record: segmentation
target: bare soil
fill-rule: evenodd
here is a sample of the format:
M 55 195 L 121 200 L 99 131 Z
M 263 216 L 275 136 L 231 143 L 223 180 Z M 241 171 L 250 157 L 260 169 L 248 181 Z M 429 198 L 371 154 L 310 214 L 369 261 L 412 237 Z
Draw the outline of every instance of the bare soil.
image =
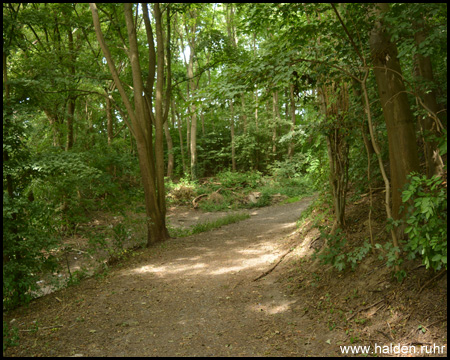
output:
M 310 258 L 313 249 L 321 244 L 320 234 L 307 223 L 298 230 L 295 222 L 312 201 L 311 197 L 294 203 L 249 210 L 252 218 L 207 232 L 183 238 L 173 239 L 147 249 L 137 251 L 104 275 L 86 279 L 79 284 L 34 300 L 30 305 L 4 314 L 3 319 L 19 328 L 19 345 L 7 349 L 5 356 L 341 356 L 340 345 L 414 345 L 435 344 L 447 347 L 447 291 L 446 272 L 437 277 L 415 263 L 410 264 L 411 277 L 399 284 L 393 279 L 388 269 L 374 256 L 366 258 L 355 271 L 338 272 L 330 267 L 315 265 Z M 349 208 L 349 240 L 360 241 L 367 233 L 365 222 L 367 204 L 359 204 Z M 171 222 L 188 223 L 194 215 L 205 221 L 205 214 L 185 210 L 173 211 Z

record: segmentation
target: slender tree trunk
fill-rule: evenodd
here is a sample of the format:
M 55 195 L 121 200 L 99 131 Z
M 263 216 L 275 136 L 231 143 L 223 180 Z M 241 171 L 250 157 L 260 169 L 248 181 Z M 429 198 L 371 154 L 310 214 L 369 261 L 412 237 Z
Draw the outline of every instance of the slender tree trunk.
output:
M 67 108 L 67 134 L 66 151 L 70 150 L 73 146 L 74 138 L 74 129 L 73 125 L 75 110 L 75 100 L 74 98 L 70 98 L 68 99 Z
M 172 178 L 173 174 L 174 162 L 173 145 L 173 141 L 170 132 L 168 122 L 164 122 L 164 129 L 167 146 L 168 156 L 167 173 L 167 177 Z M 173 110 L 172 113 L 173 115 Z
M 419 117 L 419 122 L 423 135 L 425 156 L 427 168 L 427 176 L 431 178 L 434 175 L 442 176 L 444 164 L 439 152 L 438 142 L 435 140 L 429 139 L 439 135 L 439 127 L 429 112 L 428 115 Z M 429 56 L 424 56 L 419 53 L 416 56 L 416 74 L 420 80 L 430 85 L 434 84 L 431 60 Z M 423 99 L 423 103 L 427 109 L 436 114 L 439 112 L 439 107 L 436 100 L 436 93 L 434 89 L 426 89 L 426 85 L 419 87 L 419 96 Z M 423 26 L 416 24 L 418 30 L 415 34 L 415 41 L 418 48 L 422 42 L 426 40 L 426 35 Z
M 370 140 L 370 134 L 369 130 L 368 125 L 365 121 L 362 121 L 361 128 L 362 135 L 365 147 L 368 153 L 368 157 L 371 159 L 373 154 L 375 153 L 372 143 Z M 365 109 L 365 102 L 363 94 L 361 92 L 361 84 L 357 81 L 354 79 L 352 79 L 352 86 L 356 97 L 360 98 L 363 109 Z
M 197 179 L 198 174 L 197 173 L 197 166 L 198 168 L 197 159 L 197 120 L 196 107 L 195 105 L 191 105 L 191 111 L 192 113 L 191 118 L 190 141 L 190 147 L 191 169 L 191 179 L 193 180 Z
M 295 131 L 296 120 L 295 111 L 295 106 L 294 89 L 294 85 L 290 83 L 289 92 L 290 106 L 291 126 L 290 131 L 293 132 Z M 294 152 L 294 148 L 295 144 L 294 140 L 294 136 L 293 135 L 290 141 L 288 151 L 288 159 L 292 159 Z
M 175 107 L 175 103 L 173 99 L 172 100 L 172 107 L 171 105 L 172 112 L 172 116 L 175 120 L 175 113 L 176 115 L 178 132 L 179 134 L 180 146 L 182 162 L 183 174 L 183 176 L 186 172 L 186 167 L 185 156 L 183 140 L 182 131 L 182 126 L 181 117 Z
M 197 14 L 195 10 L 190 14 L 194 20 L 194 22 L 188 31 L 188 24 L 185 25 L 186 29 L 186 33 L 188 36 L 188 42 L 190 50 L 189 62 L 188 67 L 188 72 L 190 98 L 194 96 L 196 91 L 196 86 L 194 78 L 194 62 L 195 42 L 197 23 L 196 24 Z M 196 106 L 192 102 L 190 109 L 191 116 L 190 139 L 190 148 L 191 170 L 191 179 L 193 180 L 197 179 L 198 174 L 197 173 L 198 168 L 197 159 L 197 110 Z
M 108 96 L 106 99 L 106 108 L 107 128 L 107 135 L 108 143 L 109 147 L 112 143 L 113 135 L 113 120 L 112 111 L 111 100 Z
M 396 46 L 389 39 L 381 21 L 377 21 L 375 26 L 370 35 L 370 44 L 374 68 L 374 72 L 387 129 L 389 148 L 390 170 L 392 189 L 392 210 L 394 219 L 398 219 L 402 216 L 400 212 L 401 200 L 401 190 L 407 181 L 407 175 L 413 171 L 419 171 L 419 165 L 415 131 L 413 118 L 404 85 Z M 377 3 L 377 14 L 381 15 L 389 11 L 389 5 L 385 3 Z
M 277 144 L 277 129 L 279 121 L 278 97 L 278 91 L 274 91 L 273 93 L 272 100 L 272 112 L 273 116 L 272 133 L 272 154 L 274 160 L 276 157 L 277 147 L 276 142 Z
M 348 108 L 348 91 L 345 83 L 338 84 L 334 83 L 330 86 L 324 86 L 321 90 L 321 99 L 322 111 L 328 119 L 332 120 L 333 122 L 328 131 L 327 138 L 327 146 L 330 170 L 329 179 L 333 197 L 335 214 L 335 223 L 332 230 L 333 233 L 337 227 L 341 228 L 345 226 L 345 211 L 348 176 L 348 160 L 349 146 L 345 136 L 345 119 Z
M 245 135 L 247 132 L 247 116 L 245 110 L 245 97 L 243 93 L 241 95 L 241 112 L 242 116 L 243 132 Z
M 74 137 L 74 128 L 73 126 L 75 110 L 75 104 L 76 98 L 73 94 L 69 93 L 67 105 L 67 134 L 66 151 L 71 149 L 73 147 Z M 68 37 L 69 59 L 69 70 L 73 80 L 75 78 L 75 56 L 74 51 L 73 36 L 71 28 L 69 26 L 68 33 Z M 69 89 L 70 92 L 73 89 Z
M 231 151 L 232 167 L 232 171 L 235 172 L 236 170 L 235 150 L 235 133 L 234 114 L 234 108 L 233 101 L 231 98 L 230 103 L 230 108 L 231 118 L 230 122 L 231 138 Z

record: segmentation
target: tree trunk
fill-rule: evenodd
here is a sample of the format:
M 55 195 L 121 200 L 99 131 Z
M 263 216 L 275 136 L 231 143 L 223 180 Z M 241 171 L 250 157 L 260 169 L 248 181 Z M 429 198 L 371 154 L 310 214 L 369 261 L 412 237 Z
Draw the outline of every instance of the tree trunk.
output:
M 235 150 L 235 133 L 234 114 L 234 108 L 233 101 L 231 98 L 230 103 L 230 108 L 231 118 L 230 122 L 231 138 L 231 153 L 232 167 L 232 171 L 235 172 L 236 170 Z
M 164 130 L 166 139 L 168 155 L 167 173 L 167 177 L 172 178 L 173 174 L 174 162 L 173 145 L 173 141 L 170 132 L 167 120 L 165 123 L 164 121 Z
M 272 99 L 273 97 L 272 106 L 273 104 L 272 111 L 273 115 L 272 134 L 272 154 L 274 160 L 276 158 L 277 146 L 277 128 L 279 121 L 278 97 L 278 91 L 274 91 Z
M 289 92 L 290 106 L 291 126 L 290 131 L 293 133 L 295 130 L 296 121 L 295 110 L 294 86 L 295 85 L 291 84 L 290 83 Z M 290 141 L 288 151 L 288 159 L 292 159 L 294 152 L 294 148 L 295 144 L 294 140 L 294 136 L 292 134 L 292 138 Z
M 107 127 L 107 137 L 109 147 L 112 143 L 113 135 L 113 120 L 112 111 L 111 100 L 108 96 L 106 99 L 106 107 Z
M 424 140 L 424 147 L 427 170 L 427 175 L 430 179 L 434 175 L 442 176 L 444 164 L 439 152 L 438 142 L 429 138 L 439 136 L 439 127 L 429 112 L 428 116 L 420 116 L 419 121 Z M 439 107 L 436 100 L 436 93 L 434 89 L 426 89 L 427 85 L 433 85 L 434 83 L 431 60 L 429 56 L 424 56 L 418 52 L 415 57 L 416 63 L 416 75 L 421 82 L 425 82 L 425 85 L 419 87 L 419 96 L 423 99 L 423 103 L 426 107 L 428 111 L 430 110 L 436 115 L 439 111 Z M 415 41 L 418 49 L 422 42 L 426 40 L 426 35 L 422 25 L 415 25 L 419 28 L 415 35 Z
M 181 156 L 182 160 L 183 175 L 186 174 L 186 167 L 185 156 L 183 140 L 182 132 L 182 128 L 181 117 L 175 107 L 175 103 L 173 99 L 172 100 L 172 106 L 171 106 L 173 118 L 177 117 L 177 126 L 179 135 L 180 143 Z
M 158 3 L 154 5 L 154 17 L 156 21 L 158 52 L 158 73 L 156 91 L 154 123 L 155 127 L 155 141 L 153 150 L 153 139 L 151 105 L 144 102 L 151 101 L 152 97 L 153 86 L 144 89 L 140 64 L 135 23 L 133 17 L 132 4 L 124 4 L 125 19 L 128 32 L 129 47 L 128 54 L 130 61 L 134 95 L 134 110 L 121 82 L 113 60 L 102 33 L 96 4 L 90 4 L 96 34 L 114 81 L 124 103 L 131 121 L 129 128 L 136 140 L 137 149 L 145 198 L 148 232 L 147 245 L 149 246 L 155 242 L 162 241 L 169 237 L 165 222 L 165 200 L 164 177 L 163 144 L 163 117 L 162 104 L 164 65 L 164 43 L 162 38 L 161 15 Z M 152 54 L 153 38 L 149 24 L 148 8 L 144 6 L 143 12 L 146 26 L 150 57 L 149 74 L 154 74 L 155 58 Z M 149 78 L 148 82 L 152 83 L 153 79 Z
M 374 72 L 387 129 L 389 147 L 390 171 L 392 190 L 392 211 L 394 219 L 398 219 L 402 217 L 399 211 L 402 204 L 401 197 L 401 190 L 407 181 L 407 175 L 413 171 L 419 171 L 419 164 L 414 123 L 403 80 L 396 46 L 388 37 L 381 21 L 377 21 L 369 39 L 374 67 Z M 389 5 L 385 3 L 377 3 L 377 14 L 381 15 L 389 10 Z
M 197 161 L 197 149 L 196 145 L 197 141 L 197 120 L 196 107 L 195 105 L 191 105 L 191 110 L 192 114 L 191 116 L 190 139 L 190 154 L 191 164 L 190 162 L 191 168 L 191 180 L 193 180 L 197 179 L 197 166 L 198 168 Z
M 345 226 L 345 211 L 348 176 L 348 160 L 349 146 L 345 137 L 346 129 L 345 119 L 348 108 L 348 91 L 345 83 L 338 84 L 334 83 L 330 86 L 323 86 L 321 90 L 321 99 L 322 111 L 326 117 L 327 121 L 330 122 L 327 133 L 327 148 L 329 161 L 330 171 L 329 179 L 333 197 L 335 214 L 335 225 L 332 227 L 334 232 L 337 227 L 341 228 Z
M 196 24 L 197 14 L 195 10 L 190 14 L 194 20 L 194 22 L 189 29 L 187 24 L 185 25 L 186 31 L 187 36 L 188 34 L 188 42 L 190 50 L 189 62 L 187 71 L 188 73 L 189 85 L 188 83 L 189 91 L 189 95 L 191 99 L 195 95 L 196 87 L 194 76 L 194 62 L 195 42 L 197 23 Z M 197 145 L 196 147 L 197 139 L 197 119 L 196 106 L 192 103 L 190 107 L 191 118 L 190 135 L 190 148 L 191 170 L 191 179 L 193 180 L 197 179 L 198 174 L 197 173 Z M 190 39 L 189 37 L 190 32 Z
M 245 97 L 243 93 L 241 95 L 241 110 L 243 129 L 243 133 L 246 134 L 247 132 L 247 116 L 245 112 Z
M 74 129 L 73 125 L 75 109 L 75 99 L 71 97 L 68 99 L 67 108 L 67 134 L 66 151 L 70 150 L 73 146 L 74 138 Z

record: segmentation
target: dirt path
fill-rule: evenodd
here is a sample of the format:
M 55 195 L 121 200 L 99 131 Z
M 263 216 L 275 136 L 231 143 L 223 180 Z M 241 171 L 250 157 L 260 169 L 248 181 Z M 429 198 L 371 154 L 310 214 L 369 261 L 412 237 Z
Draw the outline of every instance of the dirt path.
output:
M 285 295 L 276 281 L 277 269 L 259 281 L 252 280 L 270 268 L 289 247 L 288 235 L 295 230 L 295 222 L 313 199 L 306 198 L 298 202 L 253 210 L 249 219 L 208 232 L 181 239 L 173 239 L 160 246 L 144 250 L 102 279 L 91 278 L 75 286 L 34 301 L 29 308 L 16 313 L 18 329 L 32 329 L 31 322 L 37 320 L 41 329 L 36 332 L 21 331 L 20 347 L 11 348 L 11 355 L 47 356 L 285 356 L 326 354 L 325 350 L 317 347 L 314 323 L 302 316 L 300 299 Z

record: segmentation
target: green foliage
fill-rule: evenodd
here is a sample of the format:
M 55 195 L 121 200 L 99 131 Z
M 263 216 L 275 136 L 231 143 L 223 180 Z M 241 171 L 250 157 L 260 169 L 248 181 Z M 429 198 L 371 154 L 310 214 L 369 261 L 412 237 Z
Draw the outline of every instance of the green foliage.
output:
M 31 116 L 28 112 L 22 113 L 18 112 L 14 117 L 8 112 L 4 115 L 3 132 L 4 142 L 3 147 L 4 153 L 3 178 L 3 309 L 9 309 L 30 301 L 33 296 L 33 292 L 39 290 L 36 282 L 43 271 L 52 271 L 56 269 L 56 260 L 51 252 L 57 248 L 58 243 L 54 229 L 54 208 L 46 202 L 34 199 L 33 193 L 29 189 L 31 179 L 39 176 L 38 172 L 34 170 L 29 149 L 25 146 L 24 139 L 27 134 L 28 130 L 23 121 Z M 18 105 L 17 110 L 23 110 L 23 106 Z
M 3 353 L 5 352 L 7 348 L 13 346 L 17 346 L 18 344 L 19 336 L 19 332 L 18 328 L 14 326 L 10 327 L 8 323 L 5 321 L 3 321 Z
M 345 249 L 347 242 L 345 235 L 339 227 L 334 234 L 330 234 L 323 231 L 323 227 L 318 227 L 321 233 L 321 237 L 327 238 L 327 247 L 323 252 L 319 254 L 316 251 L 313 256 L 314 258 L 318 257 L 321 261 L 322 264 L 331 264 L 339 271 L 344 270 L 349 265 L 351 266 L 351 270 L 354 271 L 361 260 L 365 258 L 372 248 L 367 238 L 361 247 L 356 247 L 350 252 L 346 253 Z
M 242 187 L 254 189 L 261 183 L 261 173 L 257 171 L 241 172 L 223 171 L 216 175 L 217 180 L 221 183 L 223 187 L 230 188 Z
M 405 220 L 406 224 L 405 233 L 409 235 L 409 240 L 405 248 L 410 258 L 414 258 L 419 254 L 427 268 L 438 270 L 444 267 L 447 269 L 447 188 L 442 178 L 435 176 L 429 179 L 426 176 L 413 173 L 408 176 L 409 182 L 405 187 L 402 194 L 402 200 L 406 207 L 407 213 Z
M 283 161 L 275 161 L 270 165 L 268 167 L 268 171 L 276 178 L 294 178 L 303 177 L 307 175 L 307 171 L 314 165 L 312 163 L 315 159 L 310 152 L 306 153 L 298 153 L 294 155 L 292 159 L 286 159 Z
M 401 270 L 396 271 L 394 275 L 400 283 L 406 276 L 406 272 L 400 268 L 404 261 L 399 255 L 400 253 L 400 248 L 395 246 L 389 241 L 383 245 L 379 243 L 375 243 L 375 248 L 382 251 L 379 256 L 379 260 L 386 260 L 386 267 L 397 268 Z
M 226 225 L 241 221 L 250 218 L 249 214 L 242 213 L 238 213 L 236 214 L 231 214 L 227 215 L 224 217 L 211 222 L 203 222 L 196 225 L 192 227 L 192 233 L 190 234 L 195 234 L 211 230 Z
M 347 253 L 347 262 L 351 265 L 351 269 L 354 271 L 359 262 L 369 253 L 372 247 L 368 240 L 366 239 L 362 246 L 360 247 L 355 248 L 352 252 Z
M 176 183 L 171 180 L 166 178 L 165 186 L 166 188 L 166 198 L 168 202 L 175 204 L 180 204 L 186 205 L 190 204 L 193 199 L 199 191 L 197 181 L 191 181 L 189 176 L 187 176 L 182 178 Z
M 240 213 L 236 213 L 234 214 L 229 214 L 225 216 L 214 221 L 208 222 L 202 222 L 195 225 L 188 229 L 183 229 L 169 228 L 171 236 L 178 237 L 183 237 L 208 231 L 226 225 L 234 223 L 250 218 L 250 214 Z
M 57 267 L 57 262 L 52 252 L 59 246 L 53 226 L 53 210 L 46 204 L 38 201 L 30 202 L 25 198 L 10 198 L 4 191 L 3 198 L 3 256 L 4 260 L 3 269 L 3 307 L 9 309 L 28 302 L 32 299 L 34 291 L 39 289 L 37 283 L 40 274 L 45 271 L 55 271 Z
M 321 237 L 324 237 L 327 241 L 327 248 L 321 254 L 317 255 L 317 251 L 314 255 L 320 259 L 322 264 L 330 264 L 334 266 L 339 272 L 346 268 L 344 248 L 347 242 L 343 232 L 339 227 L 334 234 L 330 234 L 320 229 Z
M 89 165 L 85 155 L 81 153 L 67 152 L 60 151 L 42 154 L 33 165 L 33 169 L 39 173 L 40 177 L 35 179 L 32 183 L 31 187 L 36 197 L 44 200 L 50 203 L 60 212 L 62 224 L 69 226 L 81 222 L 86 221 L 85 211 L 93 208 L 93 203 L 92 199 L 96 193 L 93 184 L 100 184 L 102 173 L 97 169 Z

